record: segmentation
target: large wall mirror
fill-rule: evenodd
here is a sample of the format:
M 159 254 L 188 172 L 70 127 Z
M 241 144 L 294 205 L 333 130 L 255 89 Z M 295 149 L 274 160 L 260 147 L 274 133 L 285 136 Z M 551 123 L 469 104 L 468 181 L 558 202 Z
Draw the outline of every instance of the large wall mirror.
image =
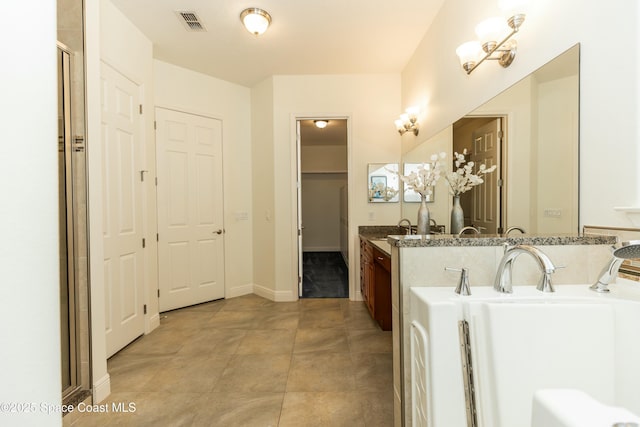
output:
M 420 163 L 428 160 L 431 154 L 445 151 L 452 157 L 454 152 L 461 152 L 466 148 L 472 157 L 482 144 L 495 146 L 494 154 L 484 155 L 488 167 L 494 164 L 498 167 L 483 184 L 463 194 L 461 200 L 465 215 L 465 225 L 483 226 L 488 234 L 502 233 L 511 226 L 518 226 L 533 234 L 557 234 L 579 232 L 579 204 L 578 200 L 579 166 L 579 45 L 576 45 L 442 131 L 403 155 L 402 163 Z M 437 184 L 435 201 L 430 207 L 432 218 L 450 230 L 449 220 L 452 201 L 445 179 Z M 415 218 L 417 214 L 417 205 L 402 202 L 402 217 Z

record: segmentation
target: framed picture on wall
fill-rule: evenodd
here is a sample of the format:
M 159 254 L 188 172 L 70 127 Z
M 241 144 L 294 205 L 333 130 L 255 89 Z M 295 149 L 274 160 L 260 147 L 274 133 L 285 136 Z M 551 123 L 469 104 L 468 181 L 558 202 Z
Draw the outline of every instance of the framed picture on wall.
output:
M 370 188 L 373 199 L 383 199 L 387 185 L 387 176 L 370 176 Z
M 369 203 L 388 203 L 399 202 L 400 197 L 398 171 L 399 165 L 396 163 L 381 163 L 377 164 L 368 164 L 368 174 L 367 195 Z

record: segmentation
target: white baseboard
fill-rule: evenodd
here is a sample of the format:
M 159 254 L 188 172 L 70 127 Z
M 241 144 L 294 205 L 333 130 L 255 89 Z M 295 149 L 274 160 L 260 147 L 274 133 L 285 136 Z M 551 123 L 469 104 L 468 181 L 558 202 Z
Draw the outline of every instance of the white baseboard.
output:
M 298 296 L 291 291 L 275 291 L 260 285 L 253 284 L 253 293 L 264 298 L 277 302 L 289 302 L 298 300 Z
M 97 404 L 107 398 L 110 394 L 110 376 L 107 372 L 103 377 L 93 383 L 93 404 Z
M 315 247 L 303 247 L 303 252 L 339 252 L 342 250 L 341 249 L 338 245 L 337 247 L 331 246 L 319 246 Z
M 243 285 L 237 286 L 227 289 L 225 294 L 225 298 L 232 298 L 254 293 L 254 285 L 250 283 Z

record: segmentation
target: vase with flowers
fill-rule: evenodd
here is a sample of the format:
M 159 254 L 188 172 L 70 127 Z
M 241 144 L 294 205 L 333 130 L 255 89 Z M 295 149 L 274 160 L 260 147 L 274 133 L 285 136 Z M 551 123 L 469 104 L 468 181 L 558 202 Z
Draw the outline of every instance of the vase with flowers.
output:
M 451 234 L 458 234 L 464 226 L 464 213 L 460 203 L 460 196 L 467 191 L 478 185 L 484 183 L 482 176 L 492 172 L 496 169 L 496 165 L 487 168 L 485 164 L 480 164 L 474 173 L 475 162 L 467 162 L 465 156 L 468 154 L 466 149 L 461 153 L 454 152 L 456 170 L 446 174 L 446 179 L 449 186 L 449 191 L 453 198 L 453 205 L 451 213 Z
M 446 153 L 442 152 L 439 154 L 433 154 L 430 158 L 430 162 L 420 165 L 417 169 L 406 176 L 398 174 L 400 179 L 404 182 L 408 189 L 412 190 L 421 195 L 421 204 L 418 210 L 417 233 L 422 235 L 427 234 L 430 223 L 430 213 L 426 201 L 427 196 L 432 195 L 434 187 L 443 174 L 443 167 L 442 160 L 446 158 Z

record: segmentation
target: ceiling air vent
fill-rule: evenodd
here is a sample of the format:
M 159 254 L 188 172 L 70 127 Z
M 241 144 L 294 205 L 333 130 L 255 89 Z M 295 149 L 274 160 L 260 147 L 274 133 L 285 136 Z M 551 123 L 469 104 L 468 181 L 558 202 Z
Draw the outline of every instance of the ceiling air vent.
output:
M 181 21 L 185 26 L 188 31 L 197 32 L 202 32 L 206 31 L 206 29 L 197 16 L 196 12 L 192 11 L 175 11 Z

